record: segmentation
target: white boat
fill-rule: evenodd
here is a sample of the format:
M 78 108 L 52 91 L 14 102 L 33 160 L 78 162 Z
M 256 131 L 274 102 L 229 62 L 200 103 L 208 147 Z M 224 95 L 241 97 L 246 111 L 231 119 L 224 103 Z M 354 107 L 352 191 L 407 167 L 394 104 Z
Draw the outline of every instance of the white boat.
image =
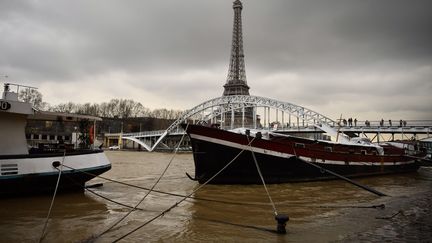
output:
M 0 197 L 15 195 L 24 196 L 32 194 L 50 193 L 54 192 L 61 169 L 61 174 L 58 189 L 59 192 L 73 191 L 83 191 L 86 182 L 98 175 L 111 169 L 111 164 L 101 149 L 77 149 L 58 144 L 55 148 L 30 150 L 26 140 L 25 129 L 28 120 L 75 121 L 79 121 L 83 119 L 94 120 L 102 120 L 96 117 L 82 115 L 39 111 L 33 108 L 30 102 L 22 102 L 18 100 L 18 94 L 19 84 L 16 92 L 10 90 L 10 86 L 15 84 L 5 84 L 3 93 L 0 102 Z

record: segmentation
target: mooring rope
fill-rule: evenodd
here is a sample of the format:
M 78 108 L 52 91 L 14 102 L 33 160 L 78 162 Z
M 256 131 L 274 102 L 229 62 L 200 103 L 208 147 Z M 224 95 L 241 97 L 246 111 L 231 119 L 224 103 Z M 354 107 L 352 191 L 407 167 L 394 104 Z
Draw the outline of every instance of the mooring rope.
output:
M 142 203 L 153 190 L 155 187 L 160 181 L 172 163 L 185 136 L 188 128 L 189 124 L 187 124 L 184 132 L 179 142 L 178 143 L 173 155 L 170 160 L 169 162 L 159 177 L 152 186 L 143 197 L 136 205 L 135 207 L 130 210 L 130 211 L 117 221 L 110 227 L 97 236 L 97 238 L 98 238 L 108 232 L 121 222 L 127 217 L 134 211 L 135 211 L 138 206 Z
M 291 207 L 319 208 L 374 208 L 381 207 L 383 204 L 377 205 L 368 205 L 364 206 L 352 205 L 344 205 L 340 206 L 328 205 L 313 205 L 305 206 L 304 203 L 296 202 L 289 202 L 289 205 L 286 204 L 286 202 L 275 202 L 274 205 L 279 205 Z M 270 203 L 258 203 L 240 202 L 220 200 L 207 198 L 203 198 L 190 195 L 188 199 L 192 199 L 200 201 L 204 201 L 225 204 L 234 205 L 257 206 L 266 206 Z M 140 186 L 108 178 L 88 172 L 75 168 L 66 165 L 62 165 L 65 167 L 91 176 L 97 178 L 103 179 L 113 183 L 140 189 L 148 191 L 150 188 Z M 168 192 L 157 190 L 153 190 L 153 192 L 170 196 L 179 197 L 183 198 L 188 196 L 187 195 Z
M 263 184 L 263 186 L 266 192 L 274 212 L 275 216 L 279 215 L 278 214 L 276 207 L 272 199 L 268 190 L 264 179 L 258 163 L 256 158 L 255 154 L 252 149 L 251 143 L 249 143 L 250 150 L 252 154 L 253 159 L 259 175 L 261 180 Z M 248 142 L 249 140 L 249 136 L 247 136 Z
M 350 179 L 332 171 L 318 165 L 314 163 L 302 159 L 298 157 L 296 151 L 294 147 L 294 145 L 292 145 L 292 148 L 294 152 L 296 159 L 309 165 L 321 170 L 322 173 L 327 173 L 332 175 L 336 177 L 345 181 L 349 182 L 349 183 L 361 188 L 374 194 L 380 196 L 389 196 L 365 185 L 363 185 Z
M 399 211 L 390 216 L 382 217 L 374 217 L 377 219 L 384 219 L 388 220 L 392 219 L 396 216 L 400 214 L 403 214 L 403 210 L 399 210 Z
M 147 221 L 142 224 L 126 234 L 118 238 L 114 241 L 112 242 L 117 242 L 123 239 L 133 233 L 152 222 L 160 217 L 161 217 L 184 201 L 199 190 L 206 185 L 223 171 L 237 159 L 245 150 L 246 149 L 243 149 L 228 163 L 214 175 L 190 193 L 180 200 L 154 217 Z M 253 142 L 255 138 L 253 138 L 249 144 L 248 145 L 248 146 Z
M 202 217 L 192 215 L 191 217 L 198 220 L 206 221 L 216 223 L 229 225 L 234 226 L 251 229 L 259 230 L 261 231 L 275 233 L 275 230 L 257 226 L 241 224 L 229 222 L 221 220 L 213 219 Z M 134 206 L 128 205 L 114 200 L 106 197 L 84 186 L 83 186 L 71 178 L 67 175 L 65 175 L 65 177 L 77 185 L 83 187 L 83 189 L 93 194 L 114 204 L 125 207 L 126 208 L 134 208 Z M 98 237 L 99 236 L 93 236 L 91 237 L 86 239 L 82 242 L 91 242 L 95 241 Z M 147 211 L 149 210 L 146 210 L 142 208 L 137 207 L 136 210 L 143 211 Z M 190 217 L 190 215 L 178 214 L 177 215 L 184 217 Z M 150 211 L 148 212 L 153 212 L 155 211 Z
M 42 231 L 42 233 L 39 239 L 39 243 L 40 241 L 41 243 L 45 236 L 45 233 L 48 223 L 52 209 L 58 189 L 62 172 L 64 160 L 65 160 L 66 152 L 66 150 L 64 150 L 63 159 L 62 157 L 62 162 L 61 162 L 58 176 L 55 188 L 51 202 L 48 212 L 45 222 L 44 227 Z M 55 168 L 58 170 L 55 166 L 54 168 Z
M 181 214 L 175 214 L 184 217 L 191 217 L 198 220 L 206 221 L 216 223 L 223 224 L 240 227 L 264 231 L 266 232 L 270 232 L 274 233 L 274 230 L 272 229 L 250 225 L 241 224 L 229 222 L 221 220 L 213 219 L 202 217 L 191 215 L 193 216 Z M 133 206 L 122 203 L 105 197 L 87 188 L 85 189 L 95 195 L 107 200 L 115 204 L 128 208 L 133 208 Z M 139 207 L 135 209 L 141 211 L 147 211 L 144 209 Z M 94 237 L 90 239 L 93 240 L 97 240 Z
M 286 207 L 309 208 L 378 208 L 385 207 L 385 204 L 373 205 L 306 205 L 301 202 L 289 202 L 289 205 L 287 205 L 287 202 L 275 202 L 275 205 L 280 205 Z M 193 199 L 199 201 L 203 201 L 224 204 L 235 205 L 252 206 L 257 207 L 266 206 L 270 203 L 259 203 L 241 202 L 221 200 L 191 196 L 187 199 Z M 149 188 L 114 180 L 109 178 L 105 178 L 85 171 L 68 166 L 64 165 L 63 166 L 91 176 L 96 177 L 110 181 L 110 182 L 132 187 L 137 188 L 144 190 L 150 190 Z M 154 192 L 165 195 L 177 197 L 187 197 L 187 195 L 168 192 L 157 190 L 152 190 Z M 98 195 L 93 191 L 90 192 L 112 203 L 111 199 L 105 197 L 101 195 Z M 88 189 L 87 187 L 83 189 Z
M 252 229 L 258 230 L 266 232 L 277 233 L 274 229 L 270 229 L 262 227 L 235 223 L 214 219 L 196 216 L 192 215 L 191 217 L 195 219 L 205 221 L 222 224 L 234 226 L 243 228 Z M 293 205 L 290 204 L 286 206 L 296 207 L 317 208 L 357 208 L 380 209 L 384 209 L 385 205 L 383 204 L 367 206 L 349 205 L 334 206 L 330 205 L 323 205 L 317 206 L 313 205 L 309 206 L 301 205 Z M 80 184 L 66 174 L 64 176 L 75 184 L 79 186 L 83 187 L 83 189 L 88 191 L 96 196 L 106 200 L 114 204 L 127 208 L 134 208 L 134 206 L 128 205 L 109 198 L 102 195 Z M 230 204 L 238 205 L 261 206 L 264 204 L 244 204 L 235 202 L 223 201 L 215 200 L 214 202 Z M 97 239 L 95 236 L 93 236 L 83 241 L 84 242 L 92 242 Z M 142 208 L 137 207 L 136 210 L 142 211 L 155 212 L 153 211 L 149 211 Z M 184 217 L 189 217 L 190 215 L 176 214 Z M 206 200 L 205 198 L 200 200 Z M 214 201 L 210 199 L 210 201 Z

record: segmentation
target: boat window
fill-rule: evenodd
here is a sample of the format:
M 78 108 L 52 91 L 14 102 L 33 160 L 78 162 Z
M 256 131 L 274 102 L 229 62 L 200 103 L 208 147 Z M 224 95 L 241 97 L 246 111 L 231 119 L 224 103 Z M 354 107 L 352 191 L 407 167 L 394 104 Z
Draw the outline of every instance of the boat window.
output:
M 47 135 L 42 135 L 42 140 L 46 140 L 47 139 Z
M 332 147 L 326 146 L 328 147 L 324 147 L 324 150 L 328 152 L 332 152 Z
M 367 153 L 367 151 L 365 150 L 361 150 L 361 154 L 364 155 L 368 154 Z
M 49 140 L 54 140 L 55 138 L 55 136 L 53 135 L 49 135 Z
M 305 148 L 305 144 L 301 143 L 295 143 L 295 147 L 300 148 Z
M 69 136 L 64 136 L 64 140 L 70 140 Z
M 51 128 L 53 124 L 53 122 L 51 121 L 45 121 L 45 128 Z

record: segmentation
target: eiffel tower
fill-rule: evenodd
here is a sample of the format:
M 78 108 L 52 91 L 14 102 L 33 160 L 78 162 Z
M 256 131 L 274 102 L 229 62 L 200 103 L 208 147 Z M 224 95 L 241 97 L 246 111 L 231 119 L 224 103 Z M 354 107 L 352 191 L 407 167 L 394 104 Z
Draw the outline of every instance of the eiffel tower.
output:
M 249 95 L 249 86 L 247 85 L 245 67 L 243 45 L 241 12 L 243 8 L 243 6 L 240 0 L 233 1 L 234 18 L 230 62 L 226 84 L 223 86 L 224 88 L 223 96 L 240 95 Z M 223 126 L 232 128 L 239 127 L 250 127 L 253 123 L 253 107 L 246 107 L 241 111 L 238 110 L 224 114 Z
M 247 85 L 245 67 L 243 47 L 242 28 L 241 12 L 243 8 L 242 4 L 240 0 L 233 1 L 234 19 L 232 41 L 232 45 L 230 58 L 230 62 L 227 80 L 224 89 L 223 96 L 236 95 L 249 95 L 249 86 Z

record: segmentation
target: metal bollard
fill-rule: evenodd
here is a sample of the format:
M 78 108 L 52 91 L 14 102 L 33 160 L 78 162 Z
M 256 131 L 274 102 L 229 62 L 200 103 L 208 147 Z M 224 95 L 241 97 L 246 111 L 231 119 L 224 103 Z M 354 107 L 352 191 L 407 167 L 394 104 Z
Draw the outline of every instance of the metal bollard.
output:
M 290 220 L 289 219 L 288 215 L 280 214 L 279 216 L 279 214 L 275 216 L 275 220 L 277 221 L 277 233 L 280 234 L 286 234 L 286 222 Z

